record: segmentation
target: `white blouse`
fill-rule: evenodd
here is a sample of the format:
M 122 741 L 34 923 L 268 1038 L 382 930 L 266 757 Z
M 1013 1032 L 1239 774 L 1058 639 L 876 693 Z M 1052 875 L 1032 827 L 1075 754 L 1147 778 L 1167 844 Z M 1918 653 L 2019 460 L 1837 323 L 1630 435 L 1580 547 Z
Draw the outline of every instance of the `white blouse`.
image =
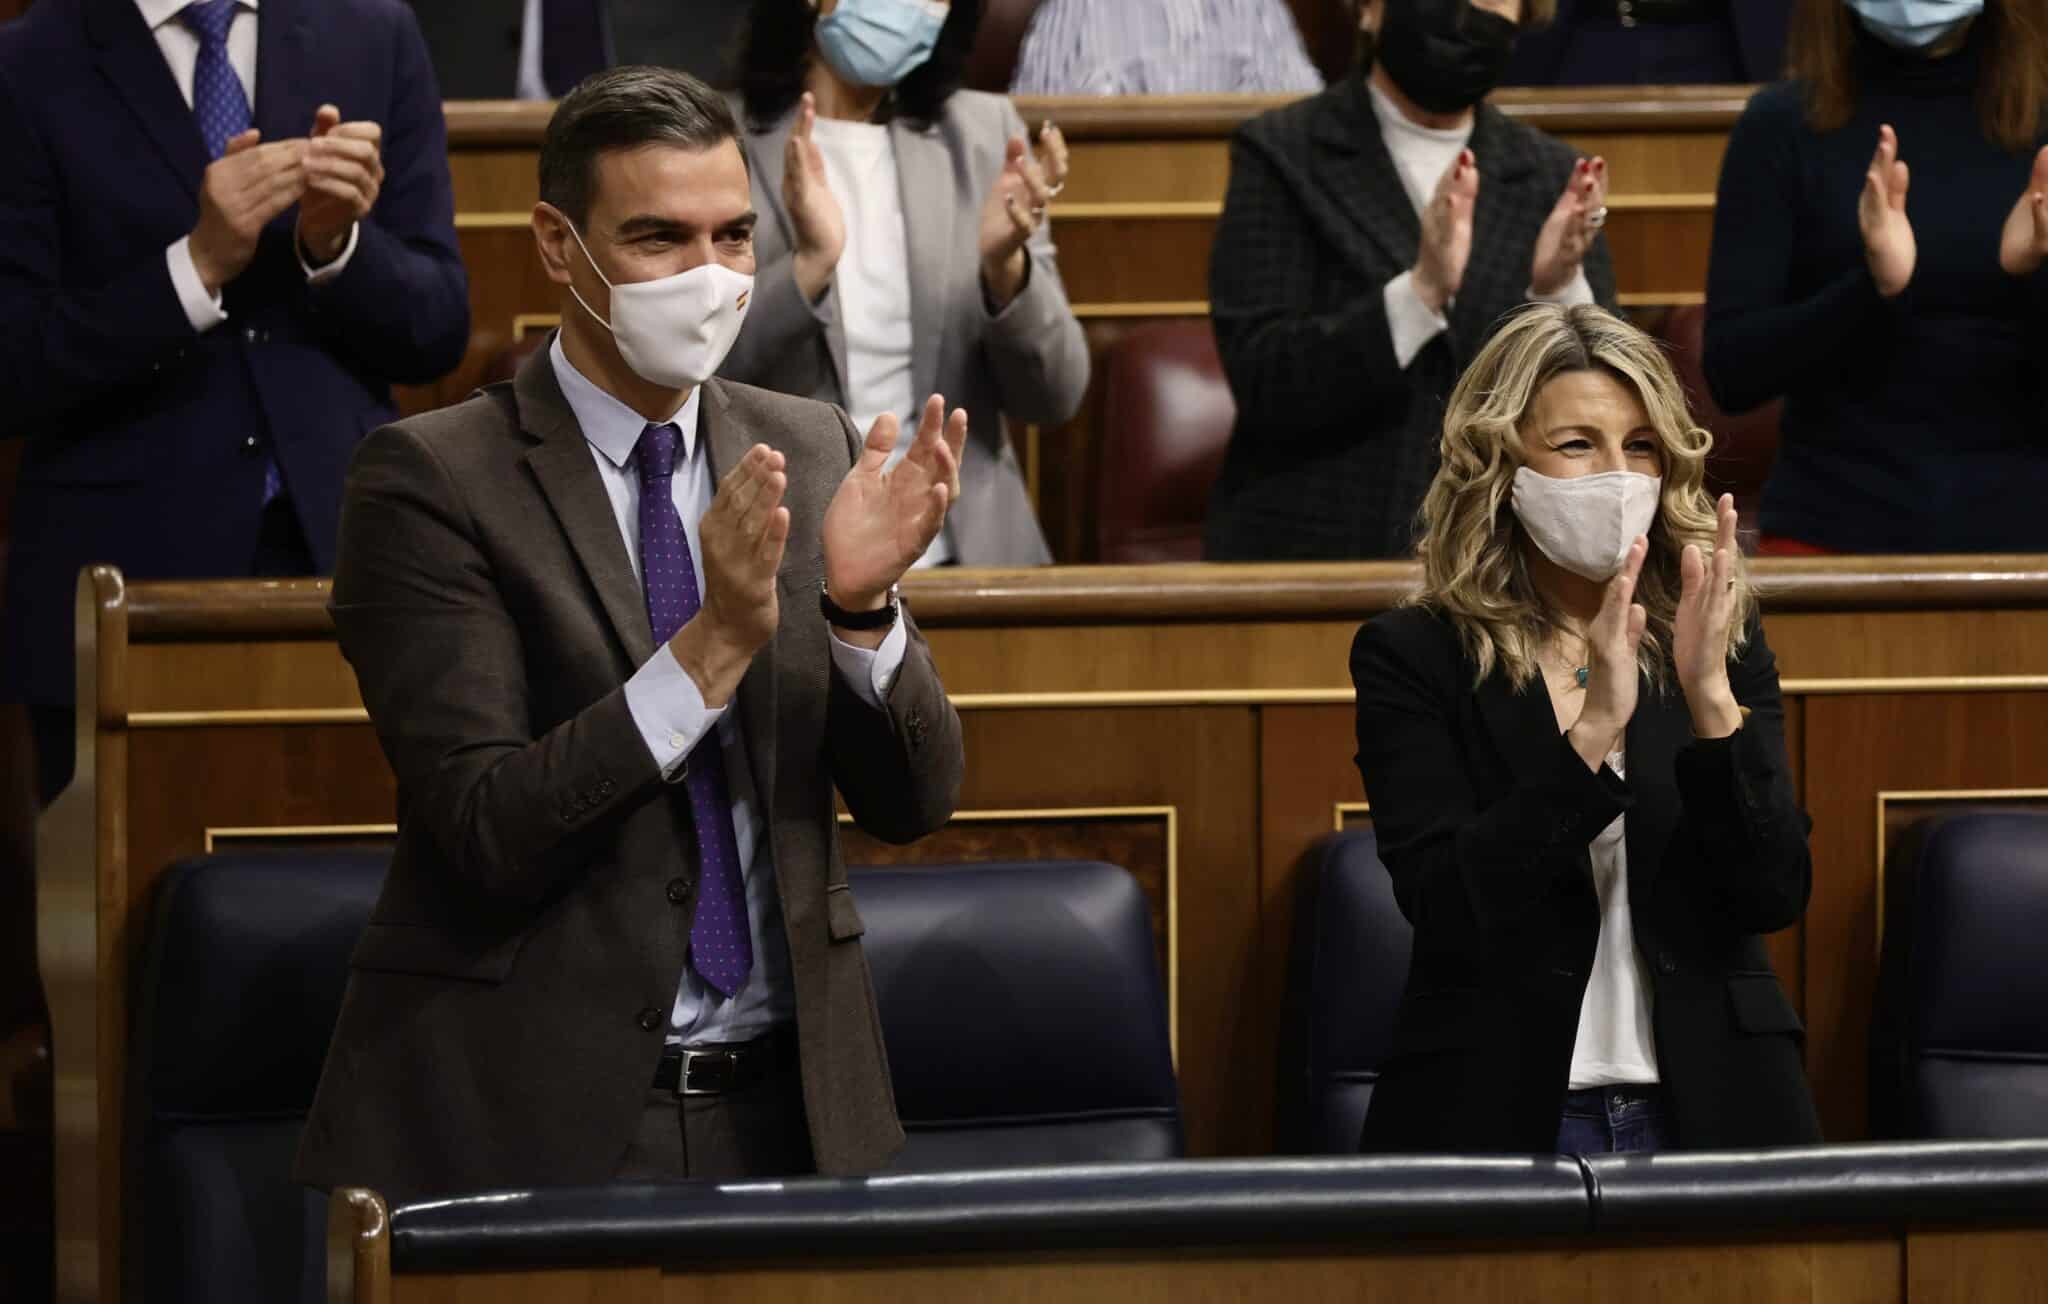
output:
M 1589 849 L 1593 878 L 1601 912 L 1601 925 L 1592 968 L 1581 1007 L 1568 1084 L 1570 1090 L 1622 1084 L 1651 1084 L 1659 1081 L 1649 996 L 1634 935 L 1629 900 L 1624 816 L 1617 816 L 1595 839 Z M 1625 778 L 1624 756 L 1618 749 L 1606 758 L 1608 767 Z
M 912 370 L 914 340 L 907 233 L 896 158 L 888 126 L 819 117 L 812 132 L 823 158 L 828 184 L 841 207 L 846 227 L 846 244 L 833 276 L 846 343 L 846 410 L 863 436 L 881 413 L 894 413 L 901 424 L 890 466 L 901 460 L 913 442 L 924 398 L 914 393 Z M 916 565 L 929 566 L 952 558 L 950 535 L 944 529 Z

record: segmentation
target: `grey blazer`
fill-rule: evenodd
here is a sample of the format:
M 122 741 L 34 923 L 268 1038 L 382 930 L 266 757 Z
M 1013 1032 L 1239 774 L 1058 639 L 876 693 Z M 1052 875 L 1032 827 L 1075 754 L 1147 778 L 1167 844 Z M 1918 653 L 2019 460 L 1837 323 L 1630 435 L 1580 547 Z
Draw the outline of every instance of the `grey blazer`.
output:
M 1032 237 L 1027 287 L 1000 314 L 989 315 L 980 283 L 978 241 L 981 208 L 1003 165 L 1006 140 L 1025 134 L 1024 124 L 1007 97 L 958 90 L 930 129 L 921 132 L 899 121 L 891 129 L 907 224 L 913 320 L 913 389 L 920 399 L 936 391 L 969 412 L 970 434 L 962 465 L 962 494 L 949 519 L 959 562 L 970 565 L 1040 565 L 1053 560 L 1034 515 L 1005 423 L 1063 424 L 1079 409 L 1090 377 L 1087 347 L 1058 273 L 1048 223 Z M 846 343 L 836 290 L 808 303 L 793 281 L 793 229 L 782 196 L 785 149 L 795 110 L 768 129 L 743 132 L 760 224 L 756 236 L 758 266 L 755 299 L 739 340 L 720 374 L 729 379 L 844 405 L 847 390 Z
M 368 1185 L 394 1200 L 457 1191 L 608 1181 L 645 1107 L 686 953 L 699 873 L 686 790 L 664 782 L 626 707 L 623 683 L 655 651 L 642 595 L 589 449 L 542 349 L 510 384 L 376 431 L 361 444 L 348 480 L 331 616 L 398 785 L 398 837 L 390 870 L 359 946 L 294 1174 L 312 1186 Z M 823 1172 L 847 1175 L 880 1166 L 902 1141 L 857 911 L 837 844 L 834 786 L 862 826 L 887 841 L 909 842 L 949 819 L 964 767 L 959 723 L 915 627 L 885 711 L 868 707 L 836 673 L 817 600 L 823 515 L 858 446 L 850 421 L 824 405 L 715 381 L 705 385 L 700 428 L 716 471 L 761 440 L 786 453 L 792 523 L 780 580 L 781 625 L 741 681 L 736 704 L 764 809 L 792 964 L 803 1091 L 814 1151 Z

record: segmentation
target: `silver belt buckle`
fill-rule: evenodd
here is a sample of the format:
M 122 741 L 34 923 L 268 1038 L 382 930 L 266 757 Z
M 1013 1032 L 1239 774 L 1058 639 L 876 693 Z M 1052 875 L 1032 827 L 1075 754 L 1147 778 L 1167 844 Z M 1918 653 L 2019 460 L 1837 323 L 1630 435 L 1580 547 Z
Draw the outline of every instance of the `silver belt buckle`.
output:
M 676 1093 L 681 1096 L 703 1096 L 720 1094 L 730 1089 L 737 1060 L 737 1051 L 695 1051 L 684 1049 L 679 1067 Z M 693 1078 L 699 1077 L 700 1065 L 702 1074 L 702 1085 L 693 1085 Z

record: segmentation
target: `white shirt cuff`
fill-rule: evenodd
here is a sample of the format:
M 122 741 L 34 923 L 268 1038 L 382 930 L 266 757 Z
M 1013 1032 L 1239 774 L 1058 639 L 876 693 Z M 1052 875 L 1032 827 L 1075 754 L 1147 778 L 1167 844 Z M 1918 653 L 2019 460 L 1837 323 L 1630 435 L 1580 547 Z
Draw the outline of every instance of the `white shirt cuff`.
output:
M 907 644 L 905 623 L 899 614 L 880 646 L 872 651 L 842 641 L 834 631 L 830 636 L 831 656 L 836 667 L 858 697 L 868 705 L 878 710 L 886 709 L 886 699 L 901 668 Z
M 222 297 L 218 294 L 208 292 L 197 269 L 190 250 L 190 236 L 179 239 L 167 247 L 166 257 L 169 274 L 179 301 L 190 324 L 196 332 L 203 333 L 225 322 L 227 318 Z
M 1413 271 L 1405 271 L 1386 284 L 1383 295 L 1397 365 L 1405 370 L 1429 341 L 1449 328 L 1447 317 L 1430 309 L 1421 299 L 1414 286 Z
M 325 283 L 339 276 L 348 264 L 357 248 L 360 223 L 351 223 L 347 242 L 339 255 L 321 267 L 315 268 L 306 261 L 305 252 L 295 234 L 293 244 L 301 267 L 309 283 L 316 285 Z
M 1568 284 L 1555 294 L 1539 294 L 1531 287 L 1527 292 L 1528 300 L 1567 306 L 1574 306 L 1596 302 L 1582 265 Z
M 700 741 L 713 735 L 713 729 L 726 708 L 708 708 L 695 681 L 676 659 L 671 648 L 665 644 L 625 683 L 624 692 L 629 712 L 665 780 L 674 778 L 682 763 Z

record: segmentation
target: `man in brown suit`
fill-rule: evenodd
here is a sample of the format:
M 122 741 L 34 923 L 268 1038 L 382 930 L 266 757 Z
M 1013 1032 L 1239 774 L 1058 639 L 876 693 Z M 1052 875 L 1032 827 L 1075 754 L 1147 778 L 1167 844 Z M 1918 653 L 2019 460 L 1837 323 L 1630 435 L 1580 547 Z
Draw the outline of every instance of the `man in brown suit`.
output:
M 907 843 L 949 819 L 963 769 L 961 730 L 922 640 L 894 599 L 895 581 L 938 532 L 956 489 L 965 416 L 928 405 L 908 458 L 884 470 L 898 430 L 886 417 L 863 439 L 834 407 L 709 379 L 743 316 L 754 265 L 748 176 L 729 109 L 687 74 L 631 67 L 597 74 L 560 103 L 545 138 L 533 226 L 543 267 L 562 290 L 563 329 L 509 384 L 376 432 L 362 444 L 349 478 L 331 612 L 398 783 L 400 832 L 389 876 L 360 946 L 296 1169 L 313 1186 L 368 1185 L 395 1199 L 456 1191 L 630 1179 L 862 1172 L 884 1162 L 902 1141 L 854 902 L 835 838 L 834 786 L 869 833 Z

